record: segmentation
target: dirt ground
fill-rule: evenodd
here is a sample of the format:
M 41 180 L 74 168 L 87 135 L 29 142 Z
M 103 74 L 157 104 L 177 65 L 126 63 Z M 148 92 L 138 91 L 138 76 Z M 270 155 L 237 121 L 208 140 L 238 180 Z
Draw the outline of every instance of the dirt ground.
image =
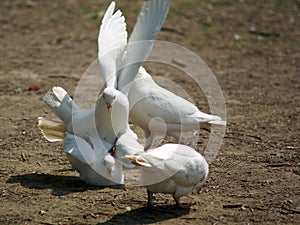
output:
M 156 195 L 155 204 L 160 205 L 161 211 L 150 211 L 146 209 L 146 189 L 137 187 L 99 188 L 86 185 L 79 178 L 77 172 L 72 170 L 62 149 L 62 143 L 50 144 L 44 139 L 36 126 L 36 118 L 50 113 L 42 101 L 43 95 L 55 85 L 61 85 L 73 95 L 81 76 L 97 55 L 97 37 L 100 18 L 109 1 L 91 0 L 87 1 L 71 0 L 60 1 L 0 0 L 0 100 L 1 121 L 0 136 L 0 203 L 0 224 L 272 224 L 299 224 L 300 218 L 300 159 L 299 148 L 300 126 L 300 54 L 299 50 L 300 32 L 299 12 L 300 2 L 296 0 L 239 1 L 211 0 L 179 0 L 173 1 L 168 17 L 158 39 L 173 42 L 192 50 L 206 62 L 215 74 L 223 91 L 226 104 L 228 125 L 225 139 L 217 159 L 211 164 L 208 181 L 198 196 L 195 192 L 181 199 L 183 203 L 191 203 L 193 207 L 190 211 L 174 209 L 172 197 L 168 195 Z M 124 12 L 130 33 L 143 1 L 117 1 L 117 6 Z M 208 111 L 206 99 L 200 96 L 192 85 L 180 78 L 180 74 L 175 72 L 168 76 L 187 91 L 202 110 Z M 168 73 L 168 67 L 145 66 L 153 74 L 163 76 Z M 39 86 L 39 90 L 27 91 L 30 86 Z M 197 148 L 201 153 L 205 147 L 204 141 Z

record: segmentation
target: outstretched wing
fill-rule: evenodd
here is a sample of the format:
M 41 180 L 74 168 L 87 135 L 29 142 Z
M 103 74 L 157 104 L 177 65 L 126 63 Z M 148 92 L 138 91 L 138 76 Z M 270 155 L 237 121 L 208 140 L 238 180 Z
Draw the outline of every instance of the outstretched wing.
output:
M 113 15 L 113 13 L 115 6 L 115 2 L 112 2 L 109 6 L 102 20 L 99 33 L 98 40 L 98 61 L 100 66 L 100 70 L 105 82 L 106 87 L 117 87 L 117 80 L 116 73 L 121 63 L 123 51 L 127 43 L 127 35 L 125 19 L 120 10 L 116 11 Z
M 132 34 L 126 47 L 123 57 L 123 68 L 119 76 L 118 81 L 118 89 L 125 94 L 127 94 L 130 88 L 130 84 L 134 79 L 140 67 L 146 59 L 150 53 L 152 49 L 154 41 L 164 22 L 166 18 L 170 6 L 171 0 L 152 0 L 144 3 L 141 11 L 138 17 L 137 22 L 135 26 Z

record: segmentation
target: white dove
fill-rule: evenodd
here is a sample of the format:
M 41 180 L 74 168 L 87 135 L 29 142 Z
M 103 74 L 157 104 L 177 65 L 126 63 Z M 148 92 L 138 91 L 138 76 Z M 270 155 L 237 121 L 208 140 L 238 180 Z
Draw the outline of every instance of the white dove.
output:
M 144 3 L 133 32 L 128 44 L 127 43 L 127 34 L 125 20 L 120 10 L 113 14 L 115 2 L 110 4 L 103 18 L 98 39 L 98 61 L 107 87 L 104 90 L 98 99 L 95 106 L 85 112 L 81 111 L 76 105 L 65 90 L 60 87 L 54 87 L 51 92 L 47 93 L 43 100 L 50 108 L 64 123 L 68 132 L 75 134 L 84 138 L 88 138 L 89 132 L 96 128 L 100 137 L 111 144 L 115 143 L 117 136 L 123 133 L 129 132 L 136 137 L 130 129 L 128 121 L 129 111 L 129 105 L 126 93 L 122 93 L 115 89 L 116 81 L 116 73 L 119 68 L 123 67 L 120 77 L 120 82 L 125 84 L 120 86 L 125 91 L 126 85 L 134 79 L 140 66 L 149 54 L 153 45 L 153 41 L 148 41 L 156 37 L 166 17 L 170 4 L 170 0 L 152 0 Z M 39 119 L 39 126 L 43 128 L 46 119 Z M 126 77 L 125 82 L 122 82 L 122 77 Z M 144 43 L 144 39 L 146 44 L 139 44 L 140 42 Z
M 125 50 L 124 56 L 126 56 L 125 61 L 122 66 L 128 65 L 116 76 L 110 76 L 109 79 L 104 75 L 105 80 L 109 80 L 112 85 L 117 86 L 118 90 L 127 95 L 130 107 L 130 118 L 133 122 L 141 127 L 145 132 L 146 140 L 145 149 L 150 148 L 156 135 L 163 133 L 166 125 L 167 135 L 172 136 L 180 141 L 181 132 L 197 130 L 200 124 L 206 127 L 211 124 L 226 125 L 219 116 L 210 115 L 202 112 L 192 103 L 157 85 L 152 78 L 141 65 L 147 56 L 147 51 L 139 51 L 139 49 L 151 49 L 157 33 L 145 29 L 146 22 L 150 20 L 154 22 L 150 25 L 154 28 L 157 20 L 159 22 L 155 30 L 159 30 L 164 20 L 160 20 L 160 16 L 168 13 L 167 12 L 169 1 L 160 1 L 152 1 L 146 2 L 143 6 L 142 12 L 139 17 Z M 151 119 L 154 124 L 151 129 L 149 128 Z M 163 2 L 166 7 L 159 7 Z M 151 10 L 145 10 L 148 6 Z M 106 73 L 111 75 L 112 73 Z M 138 74 L 136 75 L 137 70 Z
M 201 112 L 194 104 L 158 85 L 147 72 L 143 67 L 140 67 L 139 71 L 132 85 L 128 94 L 128 98 L 130 107 L 130 119 L 144 130 L 146 138 L 145 150 L 146 149 L 150 148 L 154 139 L 157 134 L 164 133 L 166 128 L 166 134 L 173 137 L 178 141 L 180 141 L 181 132 L 192 131 L 200 128 L 198 127 L 214 124 L 221 125 L 225 125 L 225 123 L 219 116 L 211 115 Z M 154 125 L 150 126 L 150 120 Z
M 98 133 L 95 127 L 95 114 L 94 107 L 86 112 L 84 112 L 79 109 L 65 90 L 59 87 L 54 87 L 52 92 L 48 92 L 44 97 L 44 101 L 63 122 L 49 119 L 42 117 L 38 117 L 38 125 L 46 139 L 51 142 L 60 141 L 64 141 L 64 150 L 71 165 L 75 169 L 80 173 L 80 178 L 87 184 L 98 186 L 107 186 L 123 184 L 124 180 L 123 172 L 121 163 L 115 161 L 113 157 L 110 155 L 109 151 L 113 146 L 114 144 L 99 137 Z M 72 123 L 72 117 L 74 121 Z
M 128 120 L 128 108 L 129 106 L 127 98 L 118 91 L 115 96 L 111 91 L 110 87 L 106 88 L 97 100 L 96 105 L 87 111 L 83 111 L 79 109 L 72 99 L 64 89 L 60 87 L 53 87 L 51 92 L 47 92 L 44 97 L 43 100 L 48 107 L 60 118 L 65 126 L 65 130 L 68 132 L 87 139 L 89 138 L 89 133 L 94 131 L 96 128 L 100 138 L 111 144 L 110 148 L 113 146 L 119 133 L 123 133 L 127 132 L 132 133 L 126 120 Z M 44 131 L 44 135 L 48 141 L 52 142 L 62 138 L 61 136 L 52 138 L 47 135 L 49 129 L 54 130 L 58 128 L 62 129 L 64 126 L 58 123 L 55 128 L 50 126 L 51 122 L 47 121 L 47 119 L 39 117 L 38 119 L 40 128 Z M 117 114 L 116 118 L 113 122 L 112 117 Z M 116 108 L 110 111 L 110 107 Z M 118 113 L 119 110 L 123 113 Z M 58 134 L 62 134 L 59 131 Z
M 80 177 L 85 183 L 96 186 L 108 186 L 124 184 L 124 177 L 121 163 L 116 163 L 115 158 L 104 148 L 103 150 L 103 145 L 97 135 L 90 139 L 91 142 L 87 142 L 85 139 L 70 133 L 66 133 L 64 140 L 64 150 L 71 165 L 80 173 Z
M 117 63 L 119 56 L 119 49 L 121 53 L 126 45 L 127 38 L 126 25 L 121 12 L 119 10 L 113 15 L 115 4 L 113 1 L 109 6 L 104 15 L 100 28 L 98 40 L 98 60 L 105 82 L 106 86 L 96 103 L 92 108 L 85 112 L 80 110 L 64 89 L 60 87 L 56 87 L 52 88 L 52 92 L 48 92 L 43 99 L 45 103 L 63 122 L 66 126 L 67 131 L 87 139 L 91 130 L 97 129 L 100 138 L 105 140 L 113 145 L 119 132 L 125 132 L 130 126 L 124 121 L 128 120 L 128 102 L 127 98 L 114 88 L 113 80 L 112 83 L 109 78 L 117 69 Z M 114 117 L 119 120 L 113 124 L 112 117 L 113 112 L 118 115 Z M 40 128 L 46 120 L 46 119 L 39 121 Z M 117 108 L 117 110 L 112 109 Z
M 125 20 L 120 10 L 113 14 L 115 4 L 113 1 L 108 8 L 103 18 L 98 37 L 98 61 L 100 66 L 100 70 L 107 87 L 104 91 L 109 88 L 110 95 L 104 97 L 108 110 L 112 105 L 113 108 L 110 119 L 104 118 L 98 118 L 107 112 L 98 112 L 97 109 L 103 109 L 100 104 L 96 104 L 96 126 L 100 137 L 110 142 L 115 141 L 117 136 L 126 133 L 138 138 L 130 129 L 128 121 L 129 115 L 129 105 L 127 97 L 129 86 L 136 76 L 138 72 L 139 68 L 149 55 L 153 46 L 153 42 L 161 28 L 169 10 L 171 0 L 152 0 L 144 3 L 131 36 L 127 44 L 127 33 Z M 117 81 L 117 71 L 120 74 Z M 112 102 L 107 104 L 108 100 Z
M 112 2 L 103 18 L 98 37 L 98 61 L 100 66 L 100 70 L 106 85 L 110 89 L 111 95 L 118 96 L 123 103 L 117 108 L 118 101 L 111 98 L 115 104 L 111 117 L 111 121 L 97 118 L 96 125 L 99 135 L 107 139 L 112 137 L 114 138 L 121 134 L 115 131 L 123 131 L 120 133 L 133 133 L 129 127 L 128 119 L 129 115 L 129 109 L 125 105 L 125 99 L 128 93 L 131 84 L 138 72 L 139 68 L 149 55 L 153 46 L 154 41 L 166 18 L 170 6 L 171 0 L 152 0 L 144 3 L 141 11 L 138 17 L 137 22 L 127 44 L 127 33 L 125 20 L 120 10 L 113 14 L 115 3 Z M 113 125 L 108 127 L 107 123 L 111 123 Z M 113 136 L 113 131 L 117 135 Z
M 123 165 L 128 168 L 132 168 L 134 167 L 129 160 L 125 159 L 123 155 L 134 154 L 139 151 L 143 150 L 143 146 L 138 143 L 135 137 L 134 137 L 128 132 L 120 135 L 117 140 L 115 146 L 108 142 L 99 138 L 96 130 L 90 130 L 88 135 L 81 137 L 73 134 L 66 131 L 66 127 L 63 123 L 41 117 L 39 117 L 39 126 L 45 138 L 50 142 L 59 141 L 64 141 L 64 150 L 71 165 L 75 169 L 80 173 L 80 177 L 85 183 L 96 186 L 107 186 L 124 184 Z
M 118 134 L 124 132 L 128 131 L 133 134 L 130 129 L 128 123 L 124 122 L 128 120 L 128 99 L 113 87 L 108 79 L 111 71 L 117 71 L 116 63 L 119 56 L 116 54 L 117 50 L 116 49 L 125 37 L 125 45 L 127 36 L 126 27 L 122 13 L 119 11 L 112 15 L 115 4 L 113 1 L 108 8 L 103 18 L 99 34 L 98 47 L 100 50 L 104 46 L 112 47 L 110 54 L 106 55 L 110 57 L 110 61 L 107 61 L 107 57 L 102 57 L 99 53 L 98 61 L 100 65 L 100 69 L 104 72 L 106 87 L 99 97 L 95 105 L 87 111 L 81 111 L 63 88 L 59 87 L 53 87 L 51 92 L 46 93 L 43 99 L 46 105 L 62 120 L 66 127 L 66 131 L 88 139 L 89 132 L 97 129 L 99 137 L 110 143 L 112 148 Z M 40 128 L 49 126 L 52 123 L 43 118 L 44 119 L 39 118 L 39 124 Z M 110 45 L 102 41 L 100 37 L 107 41 L 106 39 L 111 38 L 111 42 L 112 44 L 116 43 L 116 46 Z M 107 25 L 112 23 L 119 26 L 109 26 L 110 30 L 107 31 Z M 47 136 L 45 137 L 50 141 L 56 141 L 56 136 L 53 140 Z M 115 123 L 113 123 L 112 117 L 116 118 Z M 49 131 L 45 131 L 44 134 L 49 133 Z M 115 33 L 117 35 L 111 35 L 111 33 Z M 117 116 L 112 116 L 112 114 L 117 114 Z M 108 35 L 103 34 L 106 31 Z M 125 33 L 121 32 L 125 29 Z M 57 126 L 51 128 L 57 128 Z M 59 139 L 62 137 L 57 137 Z
M 147 188 L 148 198 L 148 207 L 152 207 L 152 199 L 153 193 L 167 193 L 172 194 L 177 206 L 181 208 L 186 208 L 186 206 L 182 205 L 179 200 L 182 196 L 186 195 L 194 189 L 200 190 L 200 187 L 204 184 L 208 174 L 208 164 L 202 155 L 188 146 L 179 144 L 166 144 L 157 148 L 156 148 L 138 152 L 133 155 L 128 155 L 124 157 L 131 160 L 132 164 L 138 166 L 141 177 L 141 184 Z

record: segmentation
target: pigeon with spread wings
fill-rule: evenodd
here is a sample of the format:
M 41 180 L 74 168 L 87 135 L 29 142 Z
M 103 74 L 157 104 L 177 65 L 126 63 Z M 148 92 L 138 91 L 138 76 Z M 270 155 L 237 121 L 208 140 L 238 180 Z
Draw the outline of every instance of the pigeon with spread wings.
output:
M 107 86 L 97 100 L 96 105 L 86 112 L 81 111 L 76 105 L 65 90 L 60 87 L 53 87 L 52 92 L 48 92 L 43 99 L 46 104 L 64 123 L 68 132 L 73 133 L 84 138 L 88 135 L 90 130 L 97 129 L 99 136 L 109 143 L 115 143 L 117 135 L 128 132 L 129 128 L 128 120 L 129 110 L 128 100 L 124 94 L 113 87 L 116 83 L 114 80 L 120 64 L 124 69 L 121 73 L 121 77 L 126 77 L 130 76 L 132 81 L 137 73 L 139 68 L 132 59 L 136 53 L 139 56 L 143 55 L 138 64 L 142 63 L 150 52 L 153 43 L 150 41 L 147 48 L 140 48 L 146 45 L 135 45 L 134 43 L 155 38 L 161 27 L 166 17 L 170 4 L 170 0 L 154 0 L 145 2 L 138 18 L 137 24 L 139 29 L 134 29 L 134 33 L 140 32 L 144 34 L 126 44 L 127 34 L 125 20 L 122 14 L 119 10 L 113 14 L 115 3 L 111 3 L 103 18 L 99 34 L 98 43 L 98 59 L 101 70 Z M 48 124 L 44 126 L 46 119 L 39 119 L 39 126 L 49 128 Z M 47 140 L 52 140 L 52 137 Z

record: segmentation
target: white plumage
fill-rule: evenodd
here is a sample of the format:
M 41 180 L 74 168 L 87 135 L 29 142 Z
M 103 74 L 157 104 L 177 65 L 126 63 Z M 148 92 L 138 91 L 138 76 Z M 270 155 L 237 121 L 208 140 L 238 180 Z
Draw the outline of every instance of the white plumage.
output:
M 125 95 L 128 86 L 133 80 L 137 74 L 140 66 L 150 53 L 153 45 L 153 40 L 157 35 L 167 15 L 170 4 L 170 0 L 155 0 L 144 3 L 133 32 L 127 45 L 127 35 L 125 19 L 119 10 L 113 14 L 115 6 L 114 1 L 110 4 L 103 18 L 100 29 L 98 39 L 98 60 L 100 67 L 106 86 L 103 92 L 99 97 L 95 106 L 85 112 L 81 111 L 72 100 L 66 91 L 60 87 L 54 87 L 52 91 L 47 93 L 44 98 L 44 101 L 50 108 L 65 124 L 68 132 L 73 133 L 81 137 L 88 136 L 88 132 L 92 131 L 96 128 L 100 137 L 110 143 L 114 143 L 118 135 L 128 132 L 134 136 L 128 125 L 129 107 L 128 100 Z M 118 78 L 118 87 L 123 93 L 115 89 L 117 76 L 117 71 L 122 68 L 121 74 Z M 136 44 L 141 42 L 147 44 Z
M 103 18 L 99 33 L 98 42 L 98 60 L 100 67 L 106 86 L 104 90 L 98 99 L 94 107 L 85 112 L 80 110 L 65 90 L 60 87 L 55 87 L 43 97 L 45 103 L 63 122 L 63 123 L 40 117 L 38 119 L 38 124 L 44 135 L 49 141 L 60 141 L 64 136 L 64 150 L 67 154 L 69 161 L 80 173 L 81 178 L 88 183 L 96 185 L 107 185 L 123 183 L 123 176 L 121 164 L 113 160 L 108 152 L 113 146 L 118 138 L 122 139 L 122 134 L 130 140 L 137 143 L 137 137 L 131 130 L 128 123 L 129 111 L 129 104 L 126 96 L 127 92 L 122 93 L 116 89 L 117 83 L 117 72 L 122 67 L 121 81 L 124 76 L 129 83 L 134 79 L 140 67 L 135 65 L 132 59 L 138 59 L 141 65 L 150 53 L 153 43 L 145 45 L 127 45 L 127 34 L 125 20 L 120 10 L 114 13 L 115 4 L 113 1 L 109 6 Z M 169 8 L 170 0 L 156 0 L 144 3 L 142 10 L 137 21 L 138 27 L 134 31 L 144 35 L 135 35 L 135 41 L 152 40 L 160 30 Z M 104 168 L 108 169 L 114 167 L 113 180 L 109 181 L 101 172 Z M 116 158 L 122 160 L 119 153 Z M 134 153 L 134 151 L 127 151 L 126 153 Z
M 157 134 L 162 133 L 161 129 L 167 129 L 166 134 L 175 138 L 180 141 L 181 132 L 191 131 L 199 129 L 199 127 L 213 124 L 220 125 L 225 125 L 225 123 L 219 116 L 211 115 L 201 112 L 195 105 L 181 97 L 159 86 L 146 71 L 143 67 L 140 67 L 139 71 L 132 85 L 128 95 L 130 110 L 130 117 L 133 122 L 141 127 L 145 132 L 146 139 L 145 150 L 152 146 L 151 145 L 154 138 Z M 152 126 L 150 131 L 149 124 L 153 118 L 161 118 L 155 120 L 156 126 Z
M 131 83 L 137 75 L 139 68 L 148 56 L 153 46 L 153 42 L 161 28 L 166 17 L 170 6 L 170 0 L 155 0 L 145 2 L 139 15 L 132 34 L 127 45 L 127 33 L 125 20 L 120 10 L 113 14 L 115 3 L 111 3 L 103 18 L 98 37 L 98 60 L 105 83 L 107 87 L 104 91 L 110 87 L 111 96 L 117 96 L 118 99 L 111 99 L 111 103 L 106 100 L 106 104 L 108 108 L 113 106 L 113 110 L 110 119 L 104 118 L 99 119 L 98 114 L 103 118 L 102 113 L 97 111 L 97 109 L 104 111 L 100 104 L 96 104 L 96 126 L 100 137 L 110 141 L 115 140 L 116 136 L 126 133 L 133 134 L 128 125 L 129 109 L 129 103 L 126 104 L 129 87 Z
M 60 87 L 53 87 L 52 92 L 47 92 L 43 99 L 46 105 L 62 120 L 66 127 L 66 131 L 75 134 L 84 138 L 88 136 L 90 132 L 94 132 L 95 128 L 97 130 L 99 137 L 111 144 L 111 148 L 115 142 L 118 135 L 127 132 L 131 133 L 135 137 L 137 136 L 130 130 L 128 122 L 128 108 L 129 106 L 127 98 L 119 92 L 109 87 L 105 88 L 103 92 L 98 99 L 95 106 L 87 111 L 80 110 L 65 90 Z M 112 106 L 112 109 L 108 108 Z
M 105 83 L 111 87 L 115 87 L 128 97 L 130 108 L 130 117 L 134 123 L 140 126 L 145 131 L 146 139 L 145 149 L 150 148 L 154 138 L 157 134 L 162 133 L 159 129 L 164 128 L 166 123 L 167 135 L 175 137 L 180 142 L 181 132 L 190 131 L 199 129 L 199 125 L 208 125 L 212 124 L 225 125 L 225 122 L 220 117 L 203 113 L 193 104 L 156 84 L 151 77 L 141 65 L 147 58 L 153 46 L 154 41 L 165 19 L 169 9 L 171 0 L 153 0 L 144 3 L 135 26 L 127 44 L 127 34 L 125 20 L 120 11 L 113 14 L 114 7 L 114 3 L 111 4 L 103 19 L 100 30 L 98 40 L 99 51 L 98 56 L 100 67 Z M 161 118 L 161 120 L 155 120 L 156 125 L 153 129 L 149 130 L 149 122 L 154 118 Z
M 99 98 L 95 106 L 85 112 L 79 109 L 64 89 L 60 87 L 54 87 L 52 91 L 47 93 L 44 97 L 44 101 L 50 108 L 63 122 L 59 122 L 40 117 L 38 119 L 38 124 L 46 139 L 51 142 L 64 140 L 64 150 L 70 163 L 80 174 L 80 178 L 86 183 L 97 186 L 108 186 L 122 184 L 124 183 L 124 179 L 122 165 L 113 158 L 108 151 L 112 148 L 116 139 L 122 132 L 115 134 L 112 125 L 110 113 L 114 113 L 104 109 L 101 114 L 97 113 L 100 108 L 106 109 L 105 104 L 105 91 Z M 124 118 L 118 118 L 122 122 L 115 125 L 119 131 L 126 130 L 127 123 L 122 121 L 128 119 L 128 115 Z M 115 101 L 119 104 L 115 106 L 119 111 L 122 106 L 123 101 Z M 96 129 L 96 125 L 105 129 L 100 130 Z M 124 103 L 128 109 L 128 103 L 127 98 Z M 135 136 L 128 132 L 129 135 L 135 140 Z
M 128 99 L 120 91 L 115 89 L 117 83 L 116 79 L 118 70 L 122 63 L 122 57 L 127 41 L 127 35 L 125 19 L 120 10 L 113 13 L 115 8 L 115 2 L 112 1 L 103 17 L 98 36 L 98 62 L 100 66 L 100 70 L 105 82 L 106 87 L 103 92 L 102 95 L 106 105 L 96 104 L 95 112 L 96 116 L 96 126 L 99 136 L 112 143 L 116 142 L 116 137 L 121 134 L 127 132 L 134 135 L 132 131 L 130 130 L 128 122 L 129 112 L 129 108 Z M 101 97 L 97 102 L 101 101 Z
M 123 157 L 126 155 L 129 155 L 134 154 L 137 152 L 143 151 L 144 149 L 143 145 L 140 144 L 137 140 L 133 138 L 128 134 L 124 134 L 118 137 L 117 141 L 115 144 L 115 153 L 114 155 L 117 161 L 121 163 L 127 168 L 132 168 L 134 167 L 130 160 L 129 160 Z
M 138 165 L 141 176 L 141 181 L 142 185 L 147 187 L 148 193 L 148 206 L 152 207 L 152 193 L 167 193 L 172 195 L 178 207 L 185 207 L 180 204 L 179 198 L 188 194 L 194 189 L 199 189 L 204 184 L 208 174 L 208 164 L 202 155 L 191 148 L 189 146 L 177 144 L 166 144 L 160 147 L 145 151 L 138 152 L 133 155 L 124 156 L 131 161 L 133 165 Z
M 70 133 L 66 133 L 64 140 L 64 150 L 70 163 L 80 174 L 81 179 L 88 184 L 96 186 L 109 186 L 123 184 L 124 180 L 123 172 L 121 164 L 116 162 L 114 158 L 106 149 L 103 144 L 103 139 L 102 141 L 96 136 L 88 136 L 90 137 L 89 141 L 88 141 L 81 137 L 74 135 Z
M 117 89 L 121 91 L 127 96 L 131 83 L 135 78 L 137 74 L 140 67 L 147 58 L 151 51 L 154 43 L 154 41 L 164 22 L 168 13 L 171 2 L 171 0 L 153 0 L 144 2 L 141 12 L 139 14 L 137 21 L 124 52 L 123 58 L 123 62 L 122 66 L 124 67 L 118 76 Z
M 102 21 L 99 31 L 98 40 L 98 61 L 100 66 L 100 70 L 105 82 L 106 87 L 116 87 L 117 83 L 116 74 L 120 68 L 122 61 L 122 55 L 127 43 L 127 35 L 125 19 L 120 10 L 119 10 L 113 14 L 115 6 L 115 2 L 112 2 L 109 6 L 104 15 Z

